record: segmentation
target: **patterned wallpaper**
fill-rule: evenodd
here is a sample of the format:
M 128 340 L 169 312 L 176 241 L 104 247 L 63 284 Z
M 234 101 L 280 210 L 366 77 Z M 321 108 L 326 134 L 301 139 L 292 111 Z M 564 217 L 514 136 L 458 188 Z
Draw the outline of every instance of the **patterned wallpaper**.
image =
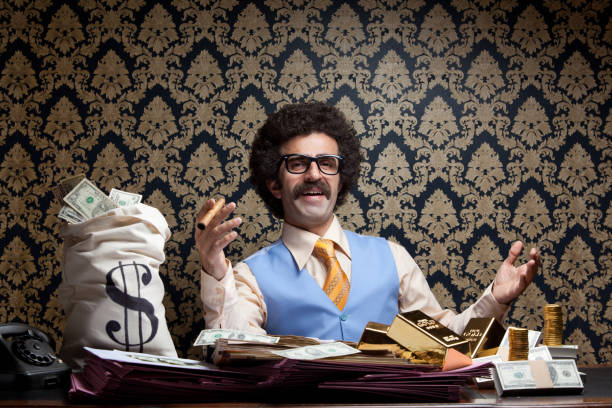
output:
M 580 344 L 580 363 L 612 363 L 611 237 L 612 123 L 612 8 L 608 0 L 545 0 L 533 3 L 504 0 L 394 1 L 207 1 L 82 0 L 76 1 L 4 0 L 0 6 L 0 321 L 22 321 L 49 331 L 60 343 L 64 319 L 57 293 L 61 270 L 60 206 L 49 189 L 67 176 L 83 173 L 107 193 L 113 187 L 137 193 L 164 214 L 172 232 L 160 273 L 166 286 L 167 321 L 180 354 L 190 355 L 189 344 L 204 325 L 199 297 L 199 264 L 192 237 L 195 213 L 208 196 L 223 196 L 238 203 L 237 213 L 246 220 L 228 255 L 235 262 L 278 237 L 280 224 L 271 216 L 249 183 L 247 165 L 250 142 L 267 113 L 286 103 L 316 99 L 339 106 L 358 129 L 365 159 L 359 183 L 338 213 L 347 229 L 385 236 L 404 245 L 419 263 L 442 306 L 466 309 L 490 282 L 513 239 L 539 246 L 544 257 L 540 275 L 510 310 L 508 323 L 541 330 L 543 304 L 556 302 L 564 306 L 566 343 Z

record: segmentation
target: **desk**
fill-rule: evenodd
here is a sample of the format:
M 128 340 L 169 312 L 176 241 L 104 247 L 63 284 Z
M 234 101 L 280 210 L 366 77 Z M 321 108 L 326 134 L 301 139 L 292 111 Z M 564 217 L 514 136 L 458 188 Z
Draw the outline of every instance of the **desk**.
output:
M 384 403 L 372 401 L 368 402 L 301 403 L 225 402 L 206 403 L 154 404 L 161 407 L 196 407 L 217 408 L 250 407 L 256 408 L 273 407 L 321 407 L 325 406 L 342 407 L 430 407 L 477 408 L 486 407 L 548 407 L 552 406 L 563 407 L 612 407 L 612 366 L 588 366 L 579 369 L 587 375 L 584 392 L 580 395 L 555 396 L 513 397 L 498 397 L 494 389 L 480 390 L 472 388 L 465 388 L 461 401 L 453 403 L 421 403 L 399 402 Z M 41 390 L 21 394 L 7 391 L 0 391 L 0 407 L 59 407 L 72 406 L 67 400 L 65 391 L 57 390 Z M 80 407 L 101 407 L 94 402 L 90 404 L 74 405 Z M 151 403 L 143 406 L 152 407 Z

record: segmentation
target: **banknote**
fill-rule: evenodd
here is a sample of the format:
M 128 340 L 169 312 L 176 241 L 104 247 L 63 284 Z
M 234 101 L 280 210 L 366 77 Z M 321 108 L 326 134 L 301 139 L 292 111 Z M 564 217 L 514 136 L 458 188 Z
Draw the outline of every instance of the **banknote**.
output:
M 547 363 L 552 382 L 555 388 L 574 388 L 583 387 L 583 383 L 574 360 L 568 360 L 558 360 L 548 361 Z
M 63 206 L 60 210 L 58 216 L 59 218 L 63 219 L 72 224 L 81 222 L 85 221 L 85 218 L 75 211 L 75 210 L 68 206 Z
M 482 362 L 501 362 L 503 361 L 501 357 L 497 355 L 492 355 L 488 356 L 475 358 L 472 359 L 473 363 Z
M 527 361 L 514 361 L 510 362 L 495 362 L 496 371 L 496 375 L 503 390 L 529 389 L 536 388 L 536 383 L 531 370 L 531 367 Z
M 359 353 L 361 351 L 357 349 L 340 342 L 334 342 L 330 343 L 327 343 L 283 350 L 275 350 L 270 352 L 286 358 L 308 360 L 347 355 Z
M 529 350 L 528 359 L 531 360 L 553 360 L 551 354 L 546 346 L 539 346 L 533 348 Z
M 547 346 L 548 350 L 550 353 L 553 359 L 567 359 L 569 358 L 576 359 L 579 349 L 579 345 L 569 345 L 565 345 L 555 346 Z
M 83 179 L 64 197 L 64 201 L 71 207 L 87 219 L 90 219 L 102 214 L 110 210 L 118 207 L 118 205 L 114 202 L 104 193 L 100 190 L 92 183 L 87 179 Z
M 109 195 L 110 199 L 121 207 L 136 205 L 142 201 L 142 195 L 128 192 L 112 188 Z
M 239 340 L 273 344 L 278 343 L 279 337 L 249 333 L 243 331 L 223 329 L 205 329 L 200 332 L 193 346 L 208 345 L 214 345 L 216 340 L 221 338 L 233 340 Z
M 495 362 L 496 377 L 502 390 L 506 391 L 511 390 L 520 390 L 533 389 L 537 388 L 536 381 L 529 361 Z M 550 379 L 554 388 L 565 388 L 580 389 L 584 387 L 581 378 L 574 360 L 551 360 L 549 361 L 544 361 L 548 369 Z

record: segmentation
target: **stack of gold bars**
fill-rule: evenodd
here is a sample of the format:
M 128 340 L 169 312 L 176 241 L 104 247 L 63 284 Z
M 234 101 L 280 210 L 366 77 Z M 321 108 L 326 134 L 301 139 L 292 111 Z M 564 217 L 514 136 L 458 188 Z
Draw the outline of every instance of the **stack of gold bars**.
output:
M 382 325 L 378 323 L 370 322 L 366 327 L 357 346 L 361 351 L 385 350 L 391 353 L 396 357 L 408 360 L 413 363 L 422 364 L 429 364 L 440 366 L 442 370 L 450 370 L 460 368 L 471 364 L 469 340 L 457 334 L 419 310 L 398 314 L 389 326 Z

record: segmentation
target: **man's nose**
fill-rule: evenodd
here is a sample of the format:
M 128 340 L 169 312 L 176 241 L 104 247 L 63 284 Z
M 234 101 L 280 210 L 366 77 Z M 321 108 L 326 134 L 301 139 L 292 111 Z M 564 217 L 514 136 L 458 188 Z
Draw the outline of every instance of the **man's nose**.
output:
M 321 178 L 322 174 L 315 160 L 311 161 L 309 167 L 306 172 L 305 175 L 308 180 L 316 180 Z

